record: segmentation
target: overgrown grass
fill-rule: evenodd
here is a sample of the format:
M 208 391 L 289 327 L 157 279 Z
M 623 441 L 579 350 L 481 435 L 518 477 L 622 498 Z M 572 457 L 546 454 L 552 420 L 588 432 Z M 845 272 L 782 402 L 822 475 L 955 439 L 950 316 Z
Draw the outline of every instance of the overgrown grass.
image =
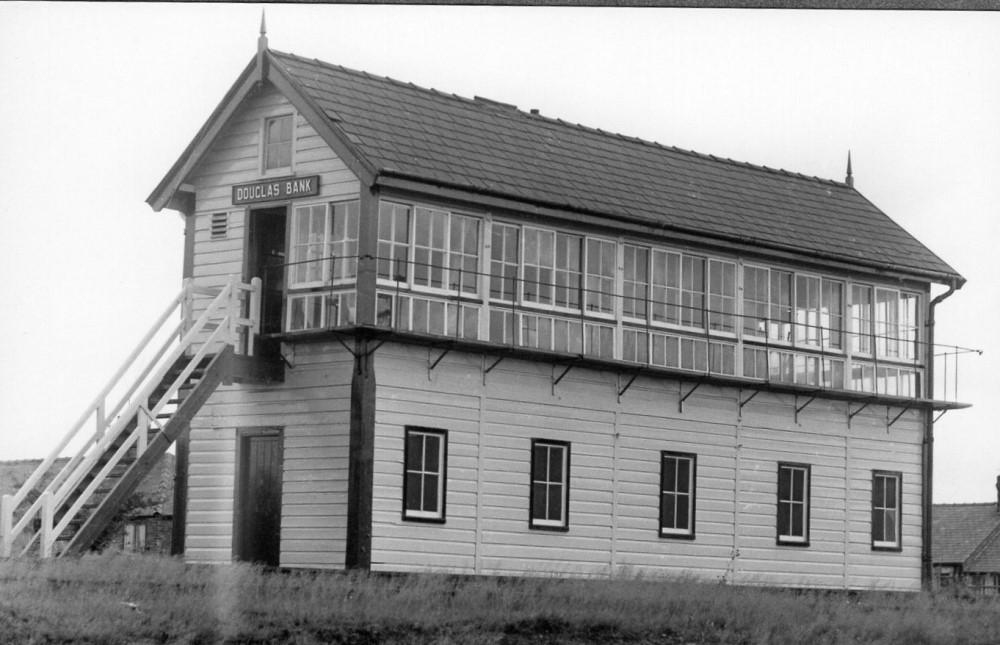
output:
M 249 565 L 191 566 L 174 559 L 143 556 L 105 555 L 55 561 L 0 561 L 0 641 L 32 643 L 439 643 L 448 644 L 513 643 L 754 643 L 781 644 L 894 643 L 909 645 L 945 643 L 1000 643 L 1000 600 L 965 600 L 942 594 L 844 593 L 800 592 L 649 579 L 595 580 L 456 578 L 439 575 L 378 576 L 355 573 L 269 573 Z

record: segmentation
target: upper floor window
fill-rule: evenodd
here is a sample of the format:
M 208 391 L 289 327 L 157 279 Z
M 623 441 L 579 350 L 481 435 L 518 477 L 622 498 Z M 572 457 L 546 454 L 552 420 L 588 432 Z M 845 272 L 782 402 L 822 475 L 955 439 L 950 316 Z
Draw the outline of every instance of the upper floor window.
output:
M 781 544 L 808 545 L 809 537 L 810 465 L 778 463 L 777 529 L 777 542 Z
M 696 455 L 663 451 L 661 455 L 660 535 L 664 537 L 694 537 L 696 464 Z
M 712 259 L 709 263 L 709 321 L 710 329 L 734 334 L 736 327 L 735 321 L 736 303 L 736 264 L 732 262 Z
M 293 211 L 289 265 L 289 288 L 316 286 L 353 280 L 356 276 L 359 212 L 359 202 L 348 202 L 299 206 Z
M 676 252 L 654 249 L 652 263 L 651 304 L 653 321 L 690 327 L 703 328 L 705 272 L 705 259 Z
M 284 115 L 265 119 L 264 125 L 263 148 L 263 169 L 266 171 L 274 169 L 290 168 L 292 163 L 294 115 Z
M 617 261 L 617 244 L 612 241 L 587 237 L 587 245 L 586 310 L 593 313 L 610 314 L 614 313 L 615 280 Z
M 523 302 L 574 309 L 580 309 L 581 268 L 581 236 L 541 229 L 526 227 L 523 229 L 524 241 L 523 276 Z
M 512 302 L 516 299 L 519 262 L 519 240 L 520 226 L 494 222 L 492 228 L 491 247 L 490 294 L 493 299 Z
M 530 517 L 531 528 L 560 529 L 568 528 L 569 457 L 570 445 L 564 442 L 537 440 L 532 440 Z
M 377 272 L 378 278 L 403 282 L 408 281 L 409 269 L 409 248 L 410 208 L 404 205 L 384 202 L 380 202 L 378 226 L 378 251 Z
M 645 320 L 647 316 L 647 305 L 649 298 L 649 249 L 626 244 L 624 248 L 623 285 L 623 317 Z
M 876 549 L 898 549 L 901 545 L 900 535 L 901 531 L 901 486 L 902 474 L 898 472 L 873 471 L 872 490 L 872 546 Z
M 410 427 L 405 428 L 403 496 L 403 519 L 444 522 L 445 518 L 445 506 L 447 462 L 447 434 L 444 430 Z

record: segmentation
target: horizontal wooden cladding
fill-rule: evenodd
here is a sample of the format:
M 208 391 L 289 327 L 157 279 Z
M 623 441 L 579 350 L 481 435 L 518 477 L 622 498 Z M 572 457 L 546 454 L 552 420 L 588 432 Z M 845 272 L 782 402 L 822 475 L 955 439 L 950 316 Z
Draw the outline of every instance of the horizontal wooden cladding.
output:
M 232 557 L 234 484 L 235 480 L 236 428 L 284 427 L 282 484 L 281 565 L 292 567 L 343 568 L 346 535 L 350 391 L 353 358 L 339 343 L 327 342 L 295 346 L 296 367 L 287 369 L 284 383 L 273 385 L 228 386 L 219 388 L 192 422 L 186 559 L 201 562 L 228 562 Z
M 864 588 L 881 571 L 885 588 L 919 588 L 919 523 L 920 415 L 904 416 L 887 431 L 883 412 L 859 413 L 847 428 L 847 403 L 817 400 L 795 412 L 805 401 L 763 391 L 741 410 L 739 390 L 702 385 L 685 400 L 682 413 L 677 405 L 692 385 L 639 376 L 619 402 L 617 375 L 573 367 L 553 390 L 553 366 L 506 358 L 483 378 L 481 356 L 451 351 L 430 371 L 428 349 L 387 342 L 376 353 L 376 412 L 373 568 L 384 570 L 444 570 L 468 573 L 527 575 L 684 575 L 756 584 Z M 444 525 L 420 525 L 400 519 L 404 425 L 444 428 L 449 432 L 447 515 Z M 569 529 L 564 533 L 529 529 L 530 449 L 532 439 L 552 439 L 571 443 Z M 695 540 L 673 540 L 658 537 L 661 456 L 663 449 L 697 454 Z M 807 548 L 776 546 L 777 463 L 783 461 L 811 464 L 810 544 Z M 871 552 L 870 544 L 871 469 L 903 471 L 903 553 Z

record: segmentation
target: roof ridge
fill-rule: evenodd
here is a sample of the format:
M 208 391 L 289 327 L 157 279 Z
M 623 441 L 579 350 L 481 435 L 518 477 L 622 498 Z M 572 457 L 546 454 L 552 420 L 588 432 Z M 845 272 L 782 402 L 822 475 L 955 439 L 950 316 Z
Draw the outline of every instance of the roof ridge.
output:
M 604 130 L 586 125 L 523 110 L 512 104 L 479 96 L 471 98 L 433 88 L 424 87 L 414 83 L 347 67 L 315 58 L 308 58 L 292 53 L 269 49 L 271 53 L 317 64 L 324 67 L 337 69 L 344 72 L 412 88 L 479 107 L 490 109 L 492 114 L 506 114 L 515 113 L 520 117 L 542 120 L 611 138 L 618 139 L 711 161 L 744 167 L 754 170 L 840 187 L 851 188 L 845 182 L 747 162 L 700 152 L 624 134 Z

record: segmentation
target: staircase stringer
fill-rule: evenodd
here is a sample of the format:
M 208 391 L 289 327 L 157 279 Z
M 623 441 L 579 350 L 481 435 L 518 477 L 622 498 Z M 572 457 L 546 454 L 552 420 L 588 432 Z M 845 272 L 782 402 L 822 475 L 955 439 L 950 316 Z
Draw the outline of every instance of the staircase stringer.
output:
M 222 351 L 216 354 L 208 366 L 203 377 L 164 425 L 163 430 L 152 439 L 145 450 L 117 481 L 69 542 L 62 554 L 79 554 L 88 549 L 102 533 L 125 501 L 159 461 L 173 443 L 189 426 L 191 420 L 221 383 L 229 378 L 232 366 L 233 347 L 227 345 Z

